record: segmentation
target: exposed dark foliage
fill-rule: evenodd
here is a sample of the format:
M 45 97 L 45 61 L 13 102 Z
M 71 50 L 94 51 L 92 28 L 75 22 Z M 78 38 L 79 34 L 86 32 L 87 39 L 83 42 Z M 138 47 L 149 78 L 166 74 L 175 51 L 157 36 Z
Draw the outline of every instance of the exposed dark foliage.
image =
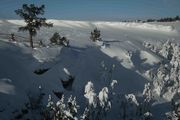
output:
M 66 90 L 72 90 L 72 87 L 75 77 L 70 75 L 69 76 L 68 80 L 61 80 L 61 82 L 63 86 Z
M 180 21 L 180 17 L 178 16 L 174 17 L 168 17 L 157 19 L 147 19 L 146 23 L 147 22 L 169 22 Z
M 42 75 L 43 74 L 49 70 L 49 68 L 44 68 L 46 69 L 38 69 L 33 72 L 38 75 Z
M 60 100 L 62 98 L 63 92 L 57 92 L 53 90 L 54 96 L 55 94 L 57 98 L 58 97 Z
M 100 29 L 99 31 L 96 27 L 91 33 L 90 39 L 94 42 L 98 40 L 99 40 L 100 42 L 101 38 L 100 35 L 101 37 L 100 31 Z
M 66 37 L 62 37 L 58 34 L 60 33 L 55 32 L 51 38 L 50 39 L 51 44 L 62 45 L 68 47 L 69 45 L 69 39 L 68 41 Z

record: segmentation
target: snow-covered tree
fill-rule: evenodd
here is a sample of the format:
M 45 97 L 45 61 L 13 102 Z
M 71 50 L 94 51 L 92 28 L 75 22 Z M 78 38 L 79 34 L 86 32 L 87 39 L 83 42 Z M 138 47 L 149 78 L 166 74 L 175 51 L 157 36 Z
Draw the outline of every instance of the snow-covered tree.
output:
M 72 96 L 68 99 L 68 103 L 65 103 L 64 100 L 64 96 L 62 96 L 62 98 L 56 103 L 53 102 L 51 96 L 49 96 L 47 108 L 48 108 L 46 112 L 46 114 L 44 118 L 44 119 L 51 120 L 77 120 L 76 114 L 77 116 L 77 110 L 79 106 L 76 103 L 76 98 L 72 98 Z
M 153 120 L 153 116 L 152 113 L 148 112 L 146 112 L 145 114 L 144 112 L 143 120 Z
M 152 69 L 147 71 L 145 74 L 149 79 L 153 81 L 153 87 L 154 91 L 156 94 L 169 100 L 171 100 L 175 94 L 179 91 L 180 87 L 180 66 L 180 46 L 179 44 L 172 41 L 168 40 L 160 46 L 158 46 L 158 48 L 156 52 L 163 56 L 165 59 L 163 62 L 156 67 Z M 149 50 L 150 49 L 153 47 L 150 47 L 149 46 L 156 46 L 151 44 L 149 45 L 145 45 L 149 47 Z
M 172 44 L 169 40 L 167 41 L 163 44 L 162 48 L 159 52 L 161 55 L 169 60 L 173 59 L 172 58 L 173 50 Z
M 107 87 L 101 88 L 103 89 L 99 92 L 98 96 L 94 91 L 94 87 L 92 82 L 88 82 L 86 86 L 85 87 L 85 95 L 83 95 L 87 98 L 88 102 L 88 105 L 85 110 L 83 115 L 82 118 L 86 118 L 88 120 L 100 120 L 105 118 L 107 113 L 110 109 L 111 107 L 111 103 L 109 99 L 109 91 Z
M 19 27 L 19 31 L 28 31 L 29 33 L 30 46 L 33 48 L 34 47 L 33 45 L 33 41 L 32 37 L 36 35 L 37 34 L 37 30 L 39 30 L 42 26 L 47 27 L 52 27 L 53 25 L 52 23 L 48 23 L 46 22 L 46 18 L 41 17 L 44 13 L 45 6 L 44 5 L 38 6 L 33 5 L 35 4 L 26 5 L 28 4 L 23 4 L 21 9 L 19 9 L 15 10 L 15 13 L 21 17 L 22 18 L 23 18 L 26 24 L 25 26 L 21 27 Z
M 71 95 L 68 99 L 67 108 L 68 112 L 72 114 L 70 115 L 72 115 L 74 119 L 77 119 L 76 116 L 78 112 L 79 105 L 77 105 L 76 98 L 75 96 L 74 99 Z
M 81 115 L 81 120 L 90 120 L 90 110 L 87 108 L 86 107 L 82 116 Z
M 173 111 L 165 113 L 165 117 L 166 116 L 165 120 L 179 120 L 179 118 L 175 112 Z
M 84 95 L 85 97 L 88 101 L 89 106 L 91 106 L 96 107 L 97 105 L 97 97 L 95 92 L 94 91 L 94 86 L 92 82 L 90 80 L 85 87 L 85 92 L 84 90 L 85 94 Z
M 153 92 L 152 87 L 150 83 L 149 83 L 145 84 L 145 86 L 143 92 L 143 101 L 141 105 L 141 107 L 142 107 L 140 112 L 143 113 L 150 112 L 150 110 L 153 100 Z

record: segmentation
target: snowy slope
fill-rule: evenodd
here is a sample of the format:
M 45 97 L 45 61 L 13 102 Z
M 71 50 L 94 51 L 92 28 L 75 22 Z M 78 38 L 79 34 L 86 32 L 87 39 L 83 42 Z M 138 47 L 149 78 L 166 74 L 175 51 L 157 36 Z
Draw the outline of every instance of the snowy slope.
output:
M 53 34 L 54 32 L 58 32 L 62 35 L 67 37 L 70 41 L 70 48 L 56 46 L 52 47 L 37 48 L 33 49 L 27 47 L 26 43 L 15 43 L 9 42 L 9 40 L 0 35 L 0 112 L 0 118 L 5 119 L 9 119 L 7 115 L 12 114 L 13 111 L 20 106 L 22 106 L 24 101 L 28 101 L 28 94 L 33 95 L 39 93 L 39 85 L 46 95 L 44 102 L 47 102 L 47 98 L 49 94 L 53 95 L 53 91 L 61 91 L 67 96 L 71 94 L 75 96 L 82 96 L 77 98 L 78 103 L 83 106 L 85 98 L 83 97 L 84 91 L 84 87 L 88 81 L 92 81 L 97 91 L 101 91 L 102 87 L 107 86 L 107 82 L 104 82 L 104 79 L 108 79 L 106 72 L 101 66 L 104 62 L 109 69 L 114 65 L 116 66 L 112 74 L 112 79 L 117 80 L 118 82 L 118 87 L 114 90 L 120 94 L 133 94 L 138 95 L 143 92 L 145 83 L 150 81 L 145 75 L 146 71 L 157 66 L 164 59 L 161 55 L 157 54 L 144 46 L 143 42 L 149 42 L 152 44 L 159 45 L 163 42 L 170 40 L 180 43 L 179 27 L 180 23 L 176 23 L 178 28 L 172 23 L 162 24 L 132 23 L 110 22 L 102 22 L 74 21 L 48 20 L 54 24 L 54 27 L 49 29 L 43 28 L 38 34 L 35 40 L 41 39 L 47 46 L 49 43 L 49 39 Z M 28 33 L 18 32 L 18 27 L 24 24 L 23 21 L 17 20 L 0 20 L 0 33 L 14 33 L 28 38 Z M 63 68 L 67 68 L 68 70 L 75 78 L 73 85 L 72 91 L 68 91 L 63 88 L 60 80 L 68 78 Z M 103 43 L 94 43 L 89 40 L 90 32 L 97 26 L 101 31 L 104 46 L 100 45 Z M 34 74 L 33 71 L 40 68 L 50 68 L 44 75 L 38 75 Z M 157 115 L 163 113 L 160 111 L 155 114 L 155 118 L 159 119 Z M 152 109 L 156 109 L 162 105 L 159 104 Z M 163 99 L 162 101 L 166 103 L 167 101 Z M 171 107 L 167 106 L 167 111 Z

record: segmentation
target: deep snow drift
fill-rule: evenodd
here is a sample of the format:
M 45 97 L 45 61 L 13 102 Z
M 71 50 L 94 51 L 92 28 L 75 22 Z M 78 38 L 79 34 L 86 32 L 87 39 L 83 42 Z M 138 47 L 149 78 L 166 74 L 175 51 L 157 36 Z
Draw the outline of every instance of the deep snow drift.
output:
M 110 22 L 98 22 L 76 21 L 48 20 L 54 24 L 54 28 L 42 28 L 34 39 L 35 41 L 42 40 L 47 47 L 44 47 L 32 49 L 28 47 L 27 48 L 28 42 L 18 42 L 14 43 L 10 42 L 7 36 L 0 35 L 0 114 L 0 119 L 8 119 L 12 117 L 14 112 L 24 105 L 28 101 L 29 97 L 39 94 L 40 88 L 45 94 L 43 102 L 47 104 L 48 95 L 51 94 L 54 99 L 58 99 L 53 93 L 53 91 L 63 92 L 66 97 L 70 95 L 77 96 L 77 103 L 83 108 L 79 110 L 82 112 L 85 105 L 86 98 L 84 96 L 84 89 L 89 80 L 92 82 L 97 93 L 101 93 L 100 96 L 102 96 L 101 89 L 109 85 L 110 84 L 109 79 L 117 81 L 117 85 L 113 91 L 120 96 L 127 94 L 124 98 L 129 99 L 128 97 L 135 97 L 131 94 L 135 94 L 137 97 L 141 97 L 146 83 L 151 82 L 154 86 L 154 100 L 151 110 L 155 120 L 159 120 L 164 118 L 166 112 L 171 111 L 170 101 L 175 93 L 170 87 L 168 92 L 160 90 L 160 89 L 164 88 L 157 85 L 157 79 L 151 77 L 151 74 L 155 75 L 160 69 L 160 64 L 171 64 L 169 60 L 162 52 L 167 51 L 163 49 L 168 47 L 169 44 L 161 48 L 167 40 L 171 41 L 176 44 L 180 44 L 180 22 L 163 24 L 155 23 L 132 23 Z M 24 24 L 23 21 L 17 20 L 0 20 L 0 33 L 13 33 L 28 38 L 28 34 L 25 32 L 18 32 L 18 27 Z M 62 35 L 67 37 L 70 41 L 70 47 L 54 46 L 49 46 L 49 39 L 53 34 L 54 32 L 58 32 Z M 101 30 L 102 38 L 103 42 L 96 42 L 94 43 L 89 39 L 90 33 L 95 27 Z M 65 90 L 61 82 L 61 79 L 65 80 L 69 76 L 66 74 L 70 74 L 76 77 L 75 78 L 71 90 Z M 110 112 L 108 117 L 115 115 L 115 120 L 118 119 L 120 112 L 118 114 L 118 103 L 112 103 L 112 109 L 117 111 L 115 112 Z M 46 73 L 39 75 L 34 74 L 34 70 L 41 69 L 46 68 L 50 69 Z M 109 74 L 108 70 L 114 67 L 113 72 Z M 156 76 L 156 78 L 163 79 L 165 78 Z M 105 88 L 102 90 L 107 91 L 107 89 Z M 136 102 L 135 106 L 139 104 Z

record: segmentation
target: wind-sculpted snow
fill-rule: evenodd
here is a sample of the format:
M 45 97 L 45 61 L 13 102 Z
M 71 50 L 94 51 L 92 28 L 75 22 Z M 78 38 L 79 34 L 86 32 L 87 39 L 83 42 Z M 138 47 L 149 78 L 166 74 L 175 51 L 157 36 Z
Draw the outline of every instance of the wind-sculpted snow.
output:
M 9 94 L 14 94 L 15 92 L 15 87 L 12 85 L 11 84 L 12 81 L 10 79 L 4 78 L 2 79 L 0 79 L 0 93 Z
M 60 53 L 62 48 L 63 47 L 59 47 L 55 48 L 38 48 L 34 49 L 33 54 L 34 58 L 35 58 L 40 62 L 46 62 L 55 60 Z
M 147 30 L 153 31 L 166 32 L 176 32 L 175 28 L 172 26 L 156 25 L 145 23 L 138 23 L 128 22 L 130 23 L 122 22 L 95 22 L 94 24 L 99 27 L 105 27 L 103 28 L 107 27 L 108 29 L 108 27 L 112 28 L 123 29 L 129 29 L 127 28 L 132 29 Z
M 52 19 L 47 21 L 53 23 L 54 26 L 58 26 L 70 28 L 84 28 L 84 29 L 97 27 L 102 28 L 111 29 L 109 28 L 122 29 L 131 29 L 146 30 L 151 31 L 168 32 L 172 32 L 176 33 L 177 32 L 175 26 L 171 25 L 161 25 L 155 24 L 143 23 L 127 22 L 105 22 L 99 21 L 101 22 L 85 21 L 78 21 L 62 20 L 56 20 Z M 7 20 L 7 22 L 12 24 L 19 25 L 24 25 L 24 24 L 23 20 Z M 6 21 L 0 21 L 0 24 L 2 24 Z

